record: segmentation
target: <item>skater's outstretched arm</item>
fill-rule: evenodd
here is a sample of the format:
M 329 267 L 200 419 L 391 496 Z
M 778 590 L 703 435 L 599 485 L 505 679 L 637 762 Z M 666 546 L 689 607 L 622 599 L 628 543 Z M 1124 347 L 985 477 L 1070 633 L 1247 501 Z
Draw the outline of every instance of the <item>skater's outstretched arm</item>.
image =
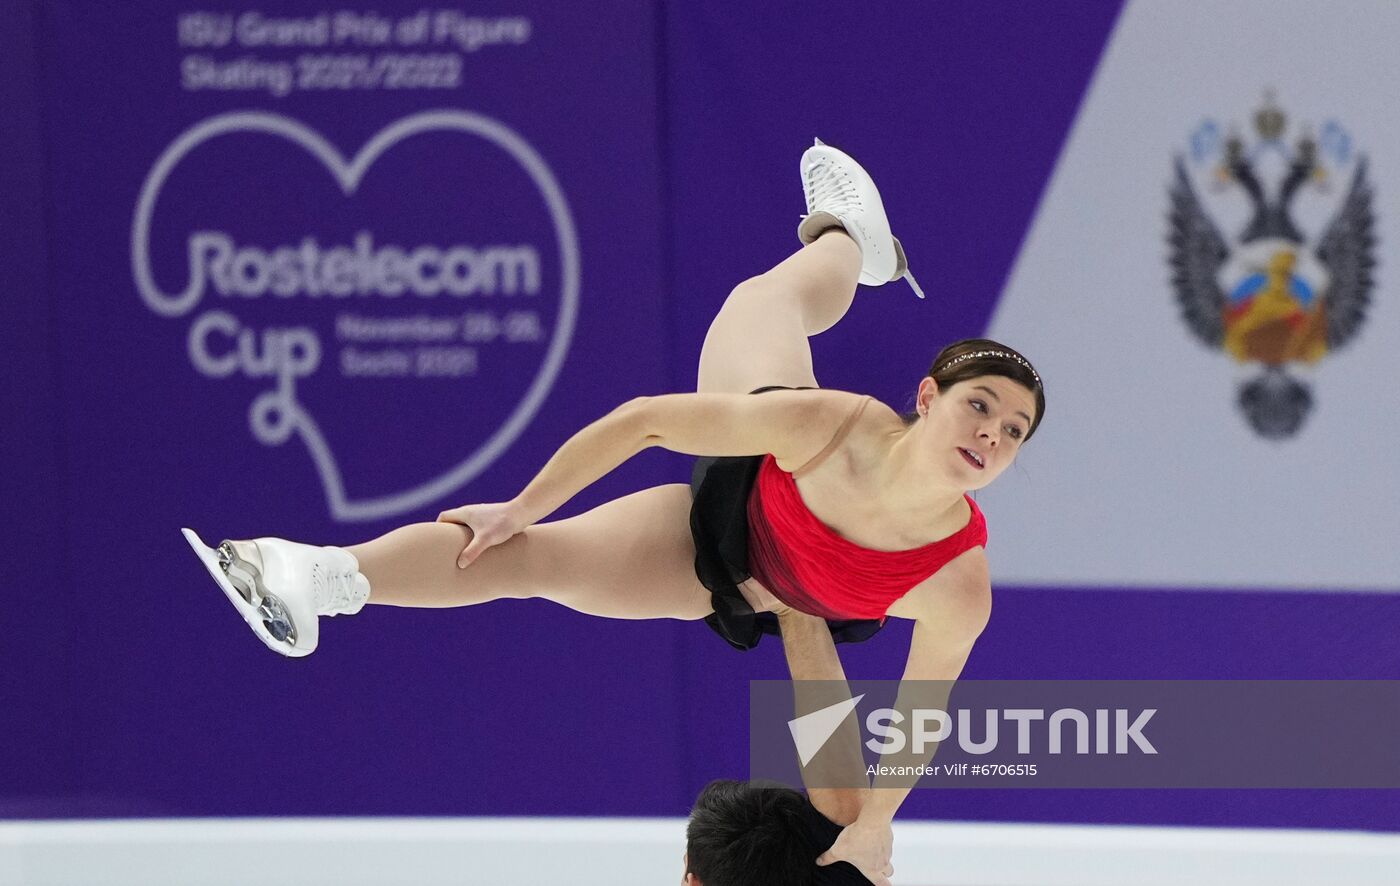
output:
M 440 513 L 437 521 L 467 524 L 473 531 L 473 538 L 459 557 L 459 566 L 469 565 L 485 549 L 502 542 L 548 516 L 574 496 L 642 450 L 655 446 L 690 455 L 742 456 L 772 453 L 781 463 L 796 467 L 822 450 L 862 398 L 855 394 L 828 390 L 776 391 L 759 396 L 722 393 L 688 393 L 639 398 L 628 402 L 578 432 L 563 445 L 518 496 L 509 502 L 465 506 Z
M 991 606 L 990 572 L 982 547 L 965 552 L 928 580 L 913 588 L 890 612 L 915 621 L 910 651 L 894 708 L 909 717 L 914 709 L 947 710 L 948 697 L 963 668 L 976 641 L 989 621 Z M 918 778 L 901 775 L 875 778 L 869 800 L 862 807 L 857 825 L 867 824 L 876 829 L 891 820 Z M 882 758 L 891 772 L 914 771 L 928 763 L 938 747 L 915 753 L 912 742 L 903 753 Z

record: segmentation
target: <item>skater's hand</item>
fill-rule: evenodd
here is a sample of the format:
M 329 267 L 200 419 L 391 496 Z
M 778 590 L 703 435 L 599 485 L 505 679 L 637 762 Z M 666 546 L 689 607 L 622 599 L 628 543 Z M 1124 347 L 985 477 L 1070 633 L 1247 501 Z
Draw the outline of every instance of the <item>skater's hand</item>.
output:
M 877 886 L 890 886 L 889 877 L 893 875 L 891 860 L 893 835 L 890 822 L 881 820 L 863 820 L 858 817 L 855 822 L 843 829 L 834 844 L 816 860 L 817 865 L 823 866 L 842 861 L 852 864 L 868 879 Z
M 463 524 L 472 530 L 472 539 L 458 555 L 457 564 L 459 568 L 464 568 L 476 560 L 484 550 L 506 541 L 528 527 L 529 522 L 523 518 L 514 502 L 468 505 L 441 512 L 436 522 Z

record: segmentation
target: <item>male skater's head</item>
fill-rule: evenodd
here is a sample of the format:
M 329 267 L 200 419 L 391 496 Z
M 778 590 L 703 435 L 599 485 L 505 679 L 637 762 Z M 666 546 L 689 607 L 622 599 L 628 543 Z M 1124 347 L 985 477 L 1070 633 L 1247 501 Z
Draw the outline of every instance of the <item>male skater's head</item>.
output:
M 842 826 L 817 809 L 807 795 L 786 786 L 721 779 L 711 782 L 702 790 L 691 813 L 687 829 L 686 871 L 683 886 L 812 886 L 819 884 L 847 884 L 869 886 L 869 881 L 852 866 L 844 862 L 818 867 L 815 859 L 832 846 Z
M 750 884 L 770 884 L 774 886 L 795 886 L 811 882 L 816 857 L 825 849 L 812 845 L 803 823 L 804 809 L 811 804 L 799 791 L 779 786 L 756 786 L 743 781 L 717 780 L 707 785 L 696 800 L 687 828 L 687 885 L 703 883 L 707 886 L 746 886 Z

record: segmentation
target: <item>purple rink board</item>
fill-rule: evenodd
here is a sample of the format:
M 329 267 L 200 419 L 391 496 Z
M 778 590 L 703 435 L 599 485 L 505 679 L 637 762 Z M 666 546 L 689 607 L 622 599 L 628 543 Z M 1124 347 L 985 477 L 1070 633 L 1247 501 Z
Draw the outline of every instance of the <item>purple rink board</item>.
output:
M 1064 4 L 1048 23 L 997 5 L 952 4 L 750 8 L 672 3 L 532 3 L 484 12 L 408 3 L 277 4 L 303 25 L 278 31 L 237 4 L 182 23 L 198 6 L 26 3 L 0 35 L 6 96 L 21 125 L 6 129 L 6 240 L 14 286 L 6 313 L 7 537 L 17 544 L 4 583 L 11 599 L 1 657 L 10 765 L 0 771 L 0 815 L 29 816 L 488 814 L 681 815 L 707 780 L 746 773 L 748 681 L 786 675 L 777 642 L 740 656 L 699 624 L 604 622 L 533 601 L 440 612 L 383 609 L 323 623 L 323 647 L 295 663 L 269 654 L 238 625 L 174 532 L 185 524 L 214 539 L 272 534 L 330 544 L 359 541 L 457 504 L 510 497 L 568 435 L 629 396 L 690 388 L 705 327 L 730 287 L 786 255 L 801 207 L 796 158 L 813 134 L 853 150 L 883 184 L 886 203 L 930 299 L 920 303 L 901 285 L 861 294 L 846 321 L 814 343 L 818 380 L 903 405 L 939 344 L 983 331 L 1117 14 L 1118 3 Z M 978 679 L 1396 678 L 1400 605 L 1393 598 L 1334 594 L 997 588 L 996 613 L 966 670 Z M 1395 791 L 983 791 L 911 796 L 904 814 L 928 818 L 1396 829 L 1400 817 Z M 685 480 L 687 460 L 649 452 L 577 497 L 561 517 L 645 486 Z M 909 629 L 895 624 L 873 642 L 844 651 L 851 677 L 890 678 L 902 667 Z M 814 60 L 836 53 L 849 74 L 814 87 Z M 315 17 L 344 8 L 357 15 L 321 25 Z

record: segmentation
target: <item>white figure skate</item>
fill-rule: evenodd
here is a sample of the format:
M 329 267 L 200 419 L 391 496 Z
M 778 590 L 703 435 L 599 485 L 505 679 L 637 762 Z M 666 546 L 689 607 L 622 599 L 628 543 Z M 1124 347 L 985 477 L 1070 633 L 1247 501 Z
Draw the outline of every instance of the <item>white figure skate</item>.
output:
M 181 533 L 224 593 L 256 635 L 266 646 L 287 657 L 304 657 L 314 651 L 318 642 L 318 615 L 353 614 L 363 607 L 369 593 L 369 582 L 359 573 L 356 558 L 343 548 L 300 544 L 277 538 L 261 538 L 248 542 L 223 541 L 214 550 L 205 545 L 195 532 L 185 527 Z
M 842 227 L 859 246 L 863 260 L 859 283 L 876 286 L 902 278 L 907 279 L 917 296 L 922 299 L 924 294 L 909 270 L 906 256 L 899 241 L 894 238 L 877 189 L 869 174 L 850 156 L 818 140 L 803 153 L 800 166 L 808 214 L 803 217 L 798 229 L 799 240 L 805 244 L 812 242 L 824 231 L 833 227 Z

